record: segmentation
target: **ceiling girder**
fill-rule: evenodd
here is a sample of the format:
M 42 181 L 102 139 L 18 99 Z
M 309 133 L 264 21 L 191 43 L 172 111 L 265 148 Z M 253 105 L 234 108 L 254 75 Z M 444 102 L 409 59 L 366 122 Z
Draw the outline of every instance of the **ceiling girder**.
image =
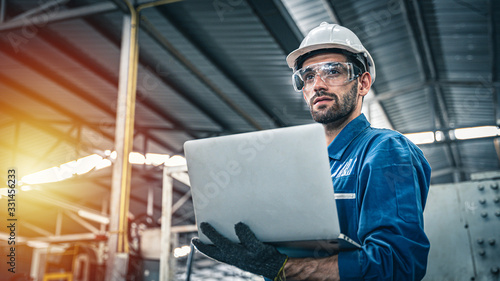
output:
M 27 23 L 33 26 L 40 26 L 48 24 L 48 23 L 61 21 L 84 17 L 86 16 L 99 14 L 111 12 L 117 10 L 116 6 L 112 3 L 108 2 L 104 2 L 71 9 L 62 11 L 58 10 L 57 12 L 51 11 L 47 11 L 42 14 L 33 16 L 28 18 L 18 19 L 12 21 L 4 22 L 0 25 L 0 31 L 6 31 L 26 27 Z M 11 7 L 11 3 L 9 3 L 9 8 Z

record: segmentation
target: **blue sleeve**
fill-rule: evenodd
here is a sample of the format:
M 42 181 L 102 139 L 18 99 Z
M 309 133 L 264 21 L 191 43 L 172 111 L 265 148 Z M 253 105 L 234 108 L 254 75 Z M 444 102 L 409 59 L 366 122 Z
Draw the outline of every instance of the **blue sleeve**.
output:
M 425 275 L 428 253 L 430 245 L 423 228 L 423 211 L 430 181 L 430 167 L 419 148 L 400 135 L 396 135 L 381 141 L 367 152 L 364 163 L 360 168 L 356 202 L 358 210 L 358 226 L 357 237 L 363 246 L 360 250 L 339 253 L 339 268 L 341 280 L 421 280 Z

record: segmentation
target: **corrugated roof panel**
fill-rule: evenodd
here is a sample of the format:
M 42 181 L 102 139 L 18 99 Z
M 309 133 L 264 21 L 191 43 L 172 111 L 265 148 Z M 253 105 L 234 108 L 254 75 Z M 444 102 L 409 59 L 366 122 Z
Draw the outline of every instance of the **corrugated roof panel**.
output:
M 277 111 L 276 115 L 281 119 L 288 118 L 280 113 L 282 108 L 287 107 L 287 112 L 296 116 L 295 124 L 303 122 L 310 122 L 309 114 L 303 109 L 301 100 L 302 96 L 294 93 L 290 80 L 291 71 L 287 67 L 285 60 L 285 54 L 253 12 L 251 8 L 244 1 L 240 2 L 230 10 L 218 13 L 210 1 L 192 1 L 179 3 L 168 7 L 177 12 L 182 11 L 176 19 L 186 32 L 202 41 L 208 52 L 217 60 L 237 76 L 246 89 L 262 102 L 272 112 Z
M 18 64 L 10 58 L 7 57 L 0 53 L 0 61 L 5 62 L 10 65 L 17 64 L 19 67 L 11 67 L 7 69 L 3 68 L 0 71 L 5 75 L 32 90 L 42 95 L 52 102 L 64 108 L 77 105 L 78 110 L 72 111 L 77 115 L 86 120 L 92 122 L 98 122 L 108 115 L 97 109 L 93 105 L 69 92 L 60 86 L 46 79 L 39 74 Z M 22 111 L 22 104 L 18 104 L 19 107 Z M 29 81 L 29 83 L 25 83 L 25 81 Z
M 478 86 L 476 87 L 442 87 L 442 91 L 444 96 L 448 112 L 451 127 L 457 128 L 484 125 L 495 125 L 495 105 L 491 89 Z
M 438 73 L 440 79 L 451 80 L 464 80 L 473 81 L 479 79 L 479 77 L 489 77 L 491 70 L 490 68 L 491 54 L 488 44 L 483 43 L 488 41 L 489 37 L 488 32 L 488 20 L 486 15 L 488 10 L 487 1 L 483 0 L 475 1 L 472 3 L 448 0 L 441 1 L 424 1 L 422 13 L 429 35 L 429 39 L 432 51 L 436 61 L 435 63 Z M 466 22 L 456 20 L 467 18 Z
M 385 108 L 387 113 L 390 117 L 395 130 L 397 130 L 403 133 L 409 133 L 434 130 L 434 121 L 432 118 L 433 114 L 432 109 L 429 105 L 431 104 L 431 98 L 428 88 L 421 91 L 415 91 L 399 95 L 390 99 L 385 100 L 381 102 Z
M 471 172 L 489 171 L 500 170 L 499 160 L 500 162 L 499 156 L 496 151 L 494 145 L 493 139 L 489 138 L 490 139 L 480 139 L 463 141 L 458 143 L 458 147 L 462 158 L 461 163 L 464 168 Z
M 333 23 L 333 21 L 326 10 L 324 3 L 320 0 L 281 0 L 287 9 L 301 31 L 305 35 L 312 29 L 317 26 L 322 22 L 326 22 Z
M 42 104 L 36 101 L 30 97 L 23 94 L 11 88 L 4 85 L 5 84 L 0 84 L 0 91 L 4 97 L 9 97 L 2 100 L 5 104 L 10 105 L 14 111 L 18 108 L 23 111 L 28 113 L 33 116 L 42 119 L 40 120 L 61 121 L 67 121 L 71 120 L 67 117 L 63 116 L 58 112 L 53 109 Z
M 202 74 L 207 77 L 216 84 L 218 88 L 222 90 L 224 94 L 228 96 L 232 101 L 264 127 L 269 128 L 271 122 L 268 116 L 260 109 L 234 84 L 214 65 L 198 50 L 179 31 L 161 14 L 155 9 L 150 9 L 145 12 L 151 22 L 152 22 L 168 41 L 172 43 L 178 51 L 191 61 L 196 68 L 201 71 Z M 220 98 L 214 97 L 214 98 L 220 102 Z M 196 94 L 200 95 L 201 93 L 192 92 Z M 222 107 L 220 110 L 224 110 Z
M 62 36 L 76 48 L 94 59 L 101 67 L 118 76 L 119 71 L 120 53 L 120 49 L 111 42 L 82 19 L 75 19 L 51 24 L 48 27 L 54 32 Z M 121 17 L 122 13 L 116 12 L 111 14 Z M 120 35 L 121 33 L 121 24 L 117 30 Z
M 183 146 L 184 142 L 185 142 L 192 139 L 192 137 L 181 131 L 163 131 L 157 130 L 155 131 L 150 131 L 149 133 L 154 136 L 155 136 L 160 139 L 167 140 L 167 141 L 171 147 L 177 148 L 177 151 L 172 151 L 175 153 L 181 153 L 183 150 Z
M 446 144 L 435 144 L 433 145 L 421 145 L 419 146 L 428 161 L 431 165 L 432 171 L 438 171 L 450 167 L 452 164 L 446 152 Z

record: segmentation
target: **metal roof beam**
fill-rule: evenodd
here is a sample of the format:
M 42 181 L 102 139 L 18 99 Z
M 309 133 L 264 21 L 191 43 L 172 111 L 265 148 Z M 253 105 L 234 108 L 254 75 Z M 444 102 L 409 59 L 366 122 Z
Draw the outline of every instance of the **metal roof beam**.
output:
M 300 45 L 303 35 L 286 9 L 281 0 L 247 0 L 247 2 L 266 28 L 281 47 L 286 55 L 296 49 Z
M 19 108 L 12 108 L 10 105 L 0 101 L 0 108 L 2 108 L 2 113 L 6 114 L 23 122 L 25 122 L 38 129 L 50 135 L 63 139 L 67 142 L 73 144 L 78 143 L 78 140 L 76 138 L 72 137 L 49 125 L 41 122 L 27 112 Z
M 6 0 L 1 0 L 0 5 L 0 24 L 1 24 L 5 21 L 6 9 Z
M 48 11 L 42 14 L 27 18 L 24 18 L 6 22 L 0 23 L 0 31 L 4 31 L 27 27 L 28 26 L 44 26 L 48 24 L 48 23 L 61 21 L 93 15 L 111 12 L 117 10 L 116 5 L 110 2 L 104 2 L 66 10 Z
M 43 3 L 39 2 L 40 6 L 24 12 L 16 16 L 11 18 L 10 21 L 14 21 L 27 18 L 49 9 L 59 6 L 63 5 L 69 1 L 70 0 L 53 0 L 45 3 Z
M 336 12 L 331 2 L 327 0 L 321 0 L 327 12 L 333 23 L 341 25 L 338 14 Z
M 136 124 L 134 129 L 140 132 L 154 131 L 175 132 L 186 132 L 186 130 L 182 128 L 168 126 L 168 125 L 163 126 L 161 125 L 140 125 Z M 70 125 L 74 125 L 76 122 L 69 120 L 63 120 L 47 119 L 41 118 L 40 120 L 49 124 Z M 90 129 L 96 130 L 104 125 L 107 128 L 114 128 L 115 124 L 111 123 L 108 124 L 100 122 L 87 122 L 86 124 Z M 197 133 L 210 134 L 215 135 L 221 133 L 221 130 L 201 129 L 194 129 L 193 131 Z M 241 133 L 238 131 L 231 131 L 234 133 Z M 0 125 L 0 129 L 4 126 Z M 5 124 L 6 126 L 10 124 Z M 243 131 L 240 132 L 243 133 Z

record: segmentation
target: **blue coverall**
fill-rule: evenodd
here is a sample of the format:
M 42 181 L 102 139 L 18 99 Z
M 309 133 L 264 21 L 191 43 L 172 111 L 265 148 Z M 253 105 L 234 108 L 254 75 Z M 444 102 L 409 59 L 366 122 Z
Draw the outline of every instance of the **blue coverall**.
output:
M 334 187 L 341 231 L 363 246 L 360 250 L 339 252 L 339 262 L 340 280 L 421 280 L 425 274 L 430 244 L 424 232 L 423 213 L 430 182 L 431 169 L 421 150 L 400 133 L 390 130 L 372 128 L 363 113 L 347 125 L 328 147 L 333 185 Z

